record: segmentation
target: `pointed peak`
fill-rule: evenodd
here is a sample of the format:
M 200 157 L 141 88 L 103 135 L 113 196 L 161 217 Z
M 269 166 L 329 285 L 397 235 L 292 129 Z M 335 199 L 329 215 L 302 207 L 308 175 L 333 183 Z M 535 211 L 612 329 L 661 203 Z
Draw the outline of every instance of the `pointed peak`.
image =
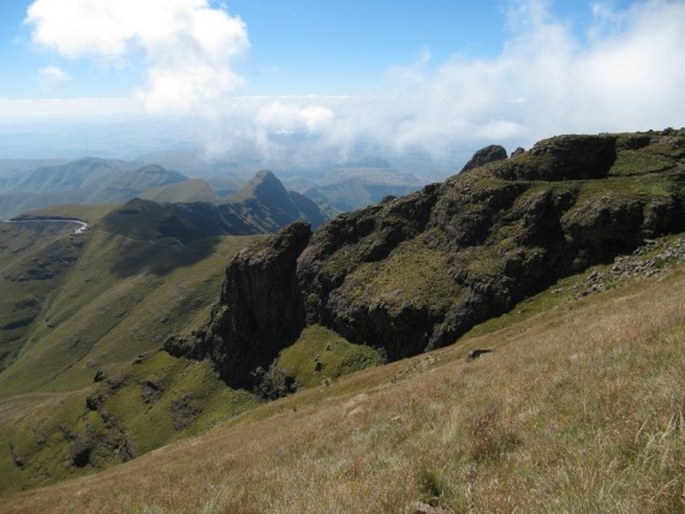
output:
M 270 170 L 260 170 L 255 176 L 248 185 L 247 188 L 257 193 L 267 191 L 277 191 L 281 194 L 287 194 L 286 189 L 278 178 Z
M 269 182 L 280 182 L 273 172 L 265 169 L 258 172 L 255 176 L 250 182 L 254 184 Z

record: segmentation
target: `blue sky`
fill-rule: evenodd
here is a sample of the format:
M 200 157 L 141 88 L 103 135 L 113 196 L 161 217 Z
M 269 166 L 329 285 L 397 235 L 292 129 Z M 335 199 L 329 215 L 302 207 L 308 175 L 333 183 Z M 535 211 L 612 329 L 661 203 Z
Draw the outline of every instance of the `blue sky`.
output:
M 650 129 L 683 125 L 685 77 L 685 3 L 681 0 L 491 0 L 485 1 L 417 0 L 125 0 L 94 2 L 90 0 L 2 0 L 0 10 L 0 124 L 54 120 L 106 122 L 122 117 L 159 120 L 193 118 L 193 133 L 186 138 L 202 141 L 211 152 L 225 154 L 246 143 L 266 155 L 287 155 L 293 141 L 310 141 L 312 148 L 346 157 L 357 140 L 371 140 L 395 153 L 419 149 L 438 154 L 452 147 L 494 142 L 525 145 L 555 133 Z
M 348 94 L 372 90 L 391 67 L 409 63 L 425 52 L 430 52 L 432 63 L 440 63 L 454 56 L 474 59 L 493 58 L 501 52 L 509 34 L 507 16 L 515 4 L 501 0 L 464 1 L 454 0 L 368 0 L 362 1 L 316 0 L 236 0 L 227 2 L 210 2 L 210 7 L 226 10 L 231 15 L 240 17 L 246 25 L 251 49 L 235 64 L 248 80 L 240 92 L 245 94 L 297 95 L 304 94 Z M 128 58 L 124 66 L 113 66 L 97 59 L 69 58 L 50 48 L 32 43 L 31 31 L 36 26 L 26 22 L 28 9 L 32 2 L 25 0 L 4 0 L 0 5 L 0 19 L 2 23 L 0 54 L 3 64 L 0 98 L 46 97 L 126 96 L 135 88 L 144 73 L 144 65 L 134 57 Z M 588 2 L 553 2 L 548 9 L 569 25 L 580 38 L 591 16 L 592 4 Z M 68 74 L 69 80 L 49 82 L 39 71 L 55 65 Z M 614 1 L 611 6 L 621 9 L 630 3 Z
M 236 0 L 224 6 L 231 15 L 239 16 L 247 26 L 250 49 L 236 65 L 245 75 L 247 82 L 241 92 L 248 94 L 296 95 L 303 94 L 348 94 L 373 88 L 390 67 L 414 61 L 422 52 L 429 51 L 434 60 L 443 61 L 453 55 L 491 57 L 501 51 L 504 36 L 506 3 L 499 1 L 472 1 L 436 0 L 427 2 L 378 0 L 347 2 L 328 0 Z M 25 22 L 30 1 L 5 0 L 0 6 L 2 25 L 1 57 L 4 66 L 0 97 L 11 98 L 39 97 L 124 96 L 133 90 L 144 71 L 140 63 L 131 58 L 124 67 L 111 67 L 96 60 L 67 58 L 50 48 L 42 48 L 31 41 L 31 25 Z M 58 66 L 69 75 L 68 83 L 45 84 L 39 70 L 49 66 Z M 223 4 L 212 3 L 218 9 Z

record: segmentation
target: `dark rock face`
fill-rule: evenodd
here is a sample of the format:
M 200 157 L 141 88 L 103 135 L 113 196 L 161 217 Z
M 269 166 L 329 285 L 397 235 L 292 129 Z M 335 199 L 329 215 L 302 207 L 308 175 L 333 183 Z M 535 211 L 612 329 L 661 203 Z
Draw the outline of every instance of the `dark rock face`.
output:
M 267 367 L 280 350 L 295 341 L 305 324 L 322 324 L 354 342 L 383 348 L 390 359 L 398 359 L 452 343 L 477 323 L 510 310 L 517 302 L 568 275 L 634 250 L 648 238 L 685 231 L 685 129 L 669 133 L 587 136 L 562 136 L 545 140 L 507 160 L 491 162 L 410 195 L 344 215 L 321 227 L 311 237 L 307 226 L 295 223 L 264 244 L 242 252 L 229 265 L 220 300 L 208 325 L 186 340 L 174 338 L 165 345 L 170 352 L 199 358 L 209 357 L 229 384 L 250 387 L 253 370 Z M 657 168 L 649 163 L 658 158 Z
M 174 338 L 166 342 L 165 347 L 170 353 L 198 358 L 210 357 L 224 380 L 233 387 L 251 387 L 253 383 L 252 371 L 259 367 L 267 368 L 281 349 L 295 341 L 304 327 L 305 315 L 302 294 L 296 275 L 296 260 L 309 241 L 312 232 L 306 223 L 294 223 L 284 229 L 264 243 L 242 251 L 234 258 L 227 268 L 219 302 L 215 307 L 207 325 L 194 333 L 189 339 Z
M 478 150 L 468 162 L 464 166 L 460 172 L 463 172 L 471 170 L 492 162 L 507 159 L 508 155 L 506 149 L 499 145 L 490 145 Z
M 90 455 L 93 449 L 82 441 L 77 439 L 74 443 L 71 450 L 71 462 L 73 466 L 80 468 L 85 467 L 90 461 Z
M 568 135 L 548 139 L 537 142 L 529 152 L 520 153 L 511 162 L 494 170 L 495 177 L 509 180 L 543 180 L 547 181 L 587 179 L 594 179 L 606 177 L 616 158 L 616 136 L 608 135 Z

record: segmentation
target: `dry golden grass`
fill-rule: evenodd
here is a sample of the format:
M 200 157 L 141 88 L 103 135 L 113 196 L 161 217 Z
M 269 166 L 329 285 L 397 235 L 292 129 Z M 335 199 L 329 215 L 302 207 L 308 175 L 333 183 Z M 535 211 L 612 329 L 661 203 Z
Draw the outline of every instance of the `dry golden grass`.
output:
M 0 506 L 1 512 L 120 512 L 291 513 L 410 512 L 415 501 L 432 504 L 447 512 L 576 512 L 659 513 L 685 511 L 685 271 L 675 271 L 661 279 L 642 282 L 559 307 L 493 333 L 441 351 L 351 375 L 330 386 L 311 389 L 247 413 L 203 437 L 168 446 L 100 474 L 9 497 Z M 462 358 L 473 347 L 493 347 L 496 351 L 470 363 Z

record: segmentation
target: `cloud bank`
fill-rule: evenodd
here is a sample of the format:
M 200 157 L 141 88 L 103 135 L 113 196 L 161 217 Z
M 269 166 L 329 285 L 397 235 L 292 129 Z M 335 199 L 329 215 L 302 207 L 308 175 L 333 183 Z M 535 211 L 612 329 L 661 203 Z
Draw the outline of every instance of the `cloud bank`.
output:
M 237 139 L 252 139 L 263 154 L 276 159 L 309 158 L 313 162 L 326 156 L 348 159 L 360 141 L 373 142 L 386 152 L 405 153 L 419 150 L 436 155 L 465 152 L 486 144 L 502 143 L 510 147 L 529 146 L 538 139 L 561 133 L 644 130 L 685 124 L 685 102 L 681 101 L 685 85 L 685 2 L 660 0 L 637 2 L 625 10 L 614 10 L 611 3 L 594 3 L 592 23 L 581 30 L 553 16 L 549 3 L 541 0 L 512 2 L 507 19 L 510 34 L 498 56 L 491 59 L 468 59 L 456 55 L 443 63 L 432 63 L 428 49 L 421 50 L 415 62 L 389 70 L 381 89 L 367 97 L 322 98 L 233 99 L 231 108 L 235 117 L 227 115 L 225 123 L 213 129 L 215 138 L 222 134 L 227 152 Z M 232 120 L 240 119 L 244 125 L 238 132 Z M 213 148 L 219 152 L 222 145 L 215 140 Z M 307 151 L 302 150 L 305 141 L 309 144 Z M 300 144 L 297 153 L 291 147 Z
M 87 0 L 35 0 L 29 11 L 34 41 L 72 58 L 92 57 L 123 66 L 129 58 L 143 54 L 147 68 L 138 97 L 151 112 L 195 114 L 206 120 L 198 134 L 212 155 L 220 156 L 250 146 L 266 159 L 287 166 L 353 158 L 363 141 L 365 148 L 388 154 L 427 152 L 436 156 L 451 154 L 467 158 L 474 148 L 492 143 L 527 147 L 538 139 L 561 133 L 642 130 L 684 125 L 685 107 L 681 94 L 685 89 L 685 1 L 640 0 L 623 9 L 616 9 L 611 2 L 594 2 L 590 24 L 580 28 L 554 16 L 551 2 L 540 0 L 511 1 L 505 22 L 509 33 L 498 55 L 485 59 L 467 58 L 457 53 L 445 62 L 433 63 L 429 49 L 417 49 L 417 61 L 389 69 L 382 84 L 365 96 L 236 97 L 231 94 L 243 81 L 234 68 L 235 58 L 248 52 L 247 26 L 221 9 L 210 8 L 205 0 L 165 0 L 98 2 Z
M 38 45 L 56 50 L 59 54 L 70 59 L 89 58 L 114 66 L 126 66 L 141 59 L 145 64 L 144 82 L 135 94 L 147 109 L 154 112 L 195 112 L 232 92 L 242 83 L 242 79 L 233 69 L 233 60 L 247 51 L 249 43 L 245 26 L 240 18 L 231 16 L 224 10 L 210 7 L 206 0 L 127 0 L 105 1 L 81 0 L 36 0 L 29 6 L 26 22 L 32 26 L 32 41 Z

